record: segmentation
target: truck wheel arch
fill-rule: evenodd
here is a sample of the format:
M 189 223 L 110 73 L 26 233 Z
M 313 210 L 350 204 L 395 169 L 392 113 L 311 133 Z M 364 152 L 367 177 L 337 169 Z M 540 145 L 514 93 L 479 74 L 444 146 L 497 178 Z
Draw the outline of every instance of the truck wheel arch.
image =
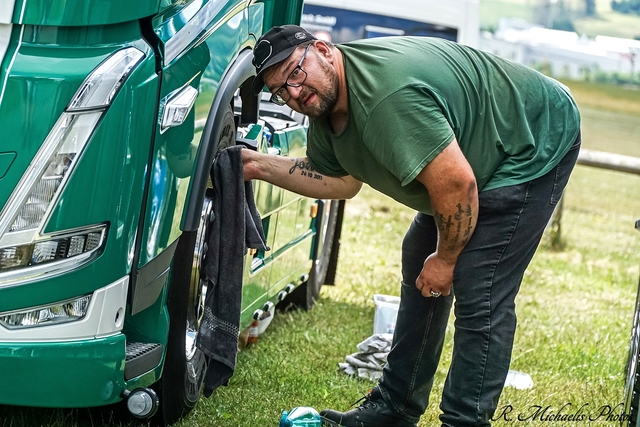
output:
M 252 63 L 253 54 L 251 49 L 245 49 L 239 54 L 222 80 L 212 103 L 201 138 L 200 152 L 196 161 L 194 173 L 190 185 L 189 197 L 183 218 L 181 227 L 183 232 L 195 231 L 198 227 L 206 187 L 212 162 L 218 148 L 218 136 L 224 123 L 224 114 L 228 110 L 224 107 L 230 104 L 237 89 L 241 87 L 241 95 L 243 99 L 243 106 L 250 110 L 253 117 L 257 121 L 257 109 L 258 97 L 250 94 L 250 84 L 255 76 L 255 69 Z

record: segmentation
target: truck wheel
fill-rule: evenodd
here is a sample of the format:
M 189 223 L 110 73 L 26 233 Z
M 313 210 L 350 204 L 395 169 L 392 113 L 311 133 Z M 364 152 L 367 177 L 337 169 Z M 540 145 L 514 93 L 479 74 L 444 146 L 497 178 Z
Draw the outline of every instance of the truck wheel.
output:
M 636 303 L 632 326 L 627 368 L 627 372 L 624 401 L 624 413 L 630 418 L 620 425 L 637 426 L 638 413 L 640 402 L 640 283 Z
M 167 305 L 170 319 L 169 336 L 163 374 L 156 387 L 160 398 L 160 406 L 157 416 L 157 424 L 163 426 L 171 425 L 189 413 L 195 406 L 200 396 L 207 365 L 204 353 L 196 347 L 197 334 L 204 314 L 204 305 L 207 289 L 207 280 L 203 271 L 203 263 L 206 253 L 211 221 L 212 201 L 212 190 L 207 188 L 197 231 L 182 234 L 175 254 Z M 235 124 L 231 107 L 224 115 L 224 123 L 219 138 L 218 151 L 235 143 Z
M 294 307 L 306 310 L 312 308 L 319 296 L 320 290 L 325 281 L 328 272 L 333 248 L 337 243 L 336 238 L 337 222 L 340 201 L 336 200 L 329 200 L 324 202 L 322 213 L 319 217 L 319 222 L 317 230 L 319 236 L 317 240 L 318 249 L 316 251 L 314 262 L 307 281 L 299 286 L 289 295 L 285 299 L 281 304 L 286 308 Z

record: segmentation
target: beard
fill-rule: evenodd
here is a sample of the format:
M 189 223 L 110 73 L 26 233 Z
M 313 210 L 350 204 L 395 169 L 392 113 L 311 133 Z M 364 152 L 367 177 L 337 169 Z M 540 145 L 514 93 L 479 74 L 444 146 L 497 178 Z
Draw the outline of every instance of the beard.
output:
M 305 99 L 308 95 L 312 93 L 316 95 L 319 101 L 316 105 L 312 105 L 308 107 L 301 106 L 301 113 L 315 119 L 324 118 L 328 116 L 333 110 L 337 102 L 338 96 L 339 86 L 337 74 L 333 68 L 328 64 L 324 62 L 320 62 L 320 66 L 326 78 L 326 83 L 317 89 L 311 88 L 306 88 L 301 94 L 300 98 Z

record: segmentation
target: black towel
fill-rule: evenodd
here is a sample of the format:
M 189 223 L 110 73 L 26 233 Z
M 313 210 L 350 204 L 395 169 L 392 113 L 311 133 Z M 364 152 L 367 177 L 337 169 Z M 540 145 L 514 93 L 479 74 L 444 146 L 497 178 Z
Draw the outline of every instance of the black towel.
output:
M 209 363 L 205 376 L 203 393 L 208 398 L 220 385 L 226 385 L 234 372 L 237 354 L 242 292 L 243 258 L 249 248 L 269 250 L 266 244 L 261 220 L 255 205 L 252 184 L 244 181 L 241 146 L 233 146 L 220 152 L 215 159 L 211 172 L 211 176 L 214 188 L 213 207 L 214 218 L 208 243 L 208 250 L 204 263 L 204 271 L 209 281 L 206 297 L 204 314 L 197 338 L 197 346 L 207 355 Z

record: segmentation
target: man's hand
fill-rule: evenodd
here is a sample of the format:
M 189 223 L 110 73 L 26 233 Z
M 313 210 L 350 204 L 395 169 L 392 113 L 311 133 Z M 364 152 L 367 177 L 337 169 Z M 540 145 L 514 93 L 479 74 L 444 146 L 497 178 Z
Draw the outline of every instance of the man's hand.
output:
M 421 292 L 423 296 L 428 297 L 436 296 L 430 292 L 435 292 L 445 296 L 450 295 L 450 289 L 453 284 L 452 280 L 455 263 L 452 264 L 440 258 L 436 252 L 425 260 L 423 268 L 416 282 L 416 286 Z

